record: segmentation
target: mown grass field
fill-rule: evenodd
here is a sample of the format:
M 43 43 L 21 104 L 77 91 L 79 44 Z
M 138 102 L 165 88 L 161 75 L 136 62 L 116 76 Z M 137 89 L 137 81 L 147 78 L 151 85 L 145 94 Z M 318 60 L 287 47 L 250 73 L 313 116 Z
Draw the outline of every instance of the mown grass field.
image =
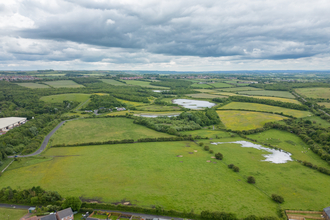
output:
M 312 125 L 317 125 L 322 127 L 324 128 L 328 128 L 330 127 L 330 123 L 327 121 L 323 119 L 318 116 L 312 116 L 308 117 L 302 119 L 309 120 L 314 124 Z
M 90 198 L 101 198 L 105 202 L 117 202 L 123 199 L 129 200 L 133 204 L 146 206 L 159 205 L 167 209 L 171 209 L 190 212 L 191 208 L 197 213 L 203 210 L 234 212 L 243 217 L 252 214 L 260 216 L 276 215 L 276 204 L 256 188 L 245 182 L 244 178 L 227 168 L 227 166 L 218 161 L 212 160 L 217 163 L 207 163 L 206 161 L 211 159 L 211 155 L 192 142 L 158 142 L 154 143 L 145 143 L 58 148 L 52 148 L 43 155 L 52 158 L 52 160 L 20 168 L 9 170 L 1 176 L 0 188 L 9 185 L 13 188 L 27 188 L 31 186 L 39 185 L 44 188 L 57 191 L 64 196 L 82 196 Z M 178 158 L 177 155 L 184 155 Z M 187 143 L 191 147 L 186 147 Z
M 248 137 L 256 140 L 262 143 L 267 143 L 280 148 L 292 154 L 292 158 L 298 160 L 311 162 L 312 164 L 323 167 L 328 168 L 330 167 L 326 161 L 320 159 L 318 155 L 314 153 L 310 150 L 308 150 L 309 146 L 302 141 L 298 136 L 286 131 L 283 131 L 275 129 L 270 130 L 256 134 L 248 135 Z
M 125 81 L 127 85 L 132 85 L 144 87 L 153 88 L 168 89 L 170 88 L 167 87 L 158 86 L 150 85 L 150 82 L 145 81 L 131 80 L 122 80 Z
M 237 93 L 242 94 L 257 96 L 265 96 L 276 97 L 289 98 L 293 99 L 295 98 L 290 92 L 284 91 L 275 91 L 265 90 L 262 90 L 258 91 L 242 91 Z
M 192 135 L 193 137 L 196 136 L 200 136 L 204 138 L 206 137 L 215 139 L 216 138 L 229 138 L 232 134 L 227 132 L 218 130 L 213 130 L 212 128 L 210 129 L 203 129 L 190 131 L 186 131 L 180 132 L 181 134 L 186 135 Z
M 211 140 L 225 142 L 243 140 L 239 137 L 208 140 L 202 140 L 215 152 L 221 152 L 224 156 L 223 162 L 211 159 L 212 155 L 192 142 L 164 142 L 76 147 L 52 148 L 43 155 L 51 160 L 6 171 L 1 178 L 0 187 L 4 187 L 9 185 L 13 188 L 27 188 L 38 185 L 46 189 L 57 191 L 64 196 L 83 196 L 89 198 L 100 198 L 105 202 L 116 202 L 126 199 L 133 204 L 145 206 L 160 205 L 166 209 L 183 210 L 189 211 L 193 209 L 197 213 L 203 210 L 235 212 L 240 219 L 252 214 L 259 216 L 276 216 L 278 205 L 267 196 L 275 193 L 284 197 L 285 201 L 281 206 L 286 209 L 319 210 L 329 205 L 329 199 L 326 195 L 330 194 L 329 176 L 303 166 L 296 162 L 290 162 L 283 164 L 276 164 L 262 161 L 266 152 L 251 148 L 243 148 L 236 144 L 210 145 Z M 240 173 L 236 173 L 226 167 L 231 162 L 240 168 Z M 251 175 L 256 178 L 256 186 L 246 183 L 246 178 Z M 298 152 L 302 146 L 293 146 Z M 184 157 L 176 157 L 180 154 Z M 271 137 L 272 133 L 267 134 Z
M 137 110 L 142 111 L 171 111 L 180 110 L 181 108 L 177 106 L 170 106 L 154 105 L 147 105 L 138 107 L 137 106 Z
M 321 102 L 319 103 L 318 104 L 318 105 L 323 106 L 327 107 L 325 108 L 330 108 L 330 103 L 326 102 Z
M 215 94 L 227 96 L 237 96 L 238 94 L 226 92 L 219 92 L 215 93 Z
M 217 95 L 205 93 L 197 93 L 195 94 L 186 94 L 186 96 L 194 98 L 210 99 L 215 98 L 222 98 L 227 96 L 225 96 Z
M 15 83 L 18 85 L 29 88 L 33 89 L 42 88 L 51 88 L 48 86 L 43 84 L 33 83 Z
M 193 89 L 196 91 L 203 93 L 208 93 L 213 94 L 219 92 L 215 89 Z
M 285 119 L 286 117 L 274 114 L 265 113 L 257 112 L 243 111 L 227 110 L 229 111 L 224 110 L 222 111 L 217 111 L 218 114 L 222 122 L 226 127 L 227 129 L 238 130 L 250 130 L 263 127 L 264 124 L 270 122 L 281 120 Z
M 47 84 L 52 87 L 57 88 L 63 87 L 72 88 L 85 87 L 82 85 L 78 84 L 75 82 L 71 80 L 60 80 L 56 81 L 47 81 L 43 83 Z
M 92 119 L 87 119 L 75 120 L 67 122 L 52 136 L 51 141 L 52 139 L 51 145 L 60 144 L 70 144 L 92 142 L 96 141 L 119 140 L 128 139 L 132 139 L 136 140 L 140 138 L 151 137 L 167 137 L 172 136 L 165 133 L 158 132 L 148 128 L 140 125 L 134 124 L 132 119 L 122 118 L 99 118 L 95 119 L 91 118 Z
M 229 88 L 234 86 L 229 84 L 218 82 L 214 83 L 210 83 L 209 85 L 215 88 Z
M 26 210 L 21 209 L 5 208 L 0 208 L 0 219 L 3 220 L 21 220 L 19 219 L 25 215 L 29 212 Z
M 290 115 L 298 118 L 303 117 L 311 116 L 312 115 L 311 113 L 307 111 L 303 111 L 285 108 L 267 105 L 254 103 L 236 102 L 232 102 L 224 106 L 220 107 L 220 109 L 241 109 L 253 111 L 266 111 L 268 112 L 279 113 L 283 112 L 283 114 L 288 115 Z
M 219 89 L 222 91 L 228 92 L 232 92 L 247 91 L 257 91 L 262 90 L 262 89 L 251 87 L 235 87 L 231 88 Z
M 259 96 L 252 96 L 252 98 L 264 99 L 268 99 L 276 101 L 286 102 L 291 103 L 297 104 L 301 104 L 298 100 L 286 98 L 275 97 Z
M 127 84 L 111 79 L 101 79 L 102 81 L 108 84 L 117 86 L 118 85 L 123 86 Z
M 56 95 L 44 96 L 39 99 L 46 102 L 57 103 L 61 103 L 65 100 L 79 102 L 83 102 L 90 98 L 90 94 L 74 93 L 70 93 L 66 94 L 62 94 Z
M 302 95 L 308 98 L 322 98 L 326 99 L 330 97 L 330 88 L 298 88 L 300 89 L 295 89 L 295 90 L 297 93 Z
M 201 89 L 206 88 L 204 89 L 209 88 L 207 89 L 212 88 L 213 88 L 213 87 L 207 84 L 192 84 L 191 87 L 194 88 L 203 88 Z

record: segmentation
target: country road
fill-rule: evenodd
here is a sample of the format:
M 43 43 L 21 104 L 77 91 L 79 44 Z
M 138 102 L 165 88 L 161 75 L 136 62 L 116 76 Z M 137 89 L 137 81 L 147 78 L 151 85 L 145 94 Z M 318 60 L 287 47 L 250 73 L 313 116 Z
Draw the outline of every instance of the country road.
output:
M 57 125 L 44 139 L 39 149 L 35 152 L 31 154 L 25 155 L 17 155 L 17 157 L 26 157 L 35 156 L 39 154 L 44 151 L 47 146 L 48 143 L 52 135 L 67 121 L 63 121 Z M 16 156 L 8 156 L 8 158 L 13 158 Z

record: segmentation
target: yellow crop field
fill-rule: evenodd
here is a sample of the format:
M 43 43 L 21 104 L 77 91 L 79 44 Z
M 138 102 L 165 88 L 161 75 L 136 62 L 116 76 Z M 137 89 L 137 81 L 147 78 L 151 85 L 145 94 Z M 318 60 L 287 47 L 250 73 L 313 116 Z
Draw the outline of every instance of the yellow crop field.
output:
M 218 114 L 221 120 L 226 127 L 227 129 L 238 130 L 250 130 L 263 127 L 264 124 L 270 122 L 281 120 L 285 119 L 286 117 L 274 114 L 266 113 L 255 112 L 243 111 L 228 110 L 224 110 L 222 111 L 217 111 Z
M 325 102 L 321 102 L 319 103 L 318 104 L 318 105 L 323 106 L 323 104 L 326 108 L 330 108 L 330 103 Z
M 220 108 L 221 109 L 242 110 L 259 111 L 263 111 L 275 113 L 281 113 L 281 112 L 286 115 L 290 115 L 298 118 L 303 117 L 311 116 L 312 115 L 311 113 L 307 111 L 303 111 L 286 108 L 279 107 L 275 106 L 260 104 L 254 103 L 236 102 L 232 102 Z

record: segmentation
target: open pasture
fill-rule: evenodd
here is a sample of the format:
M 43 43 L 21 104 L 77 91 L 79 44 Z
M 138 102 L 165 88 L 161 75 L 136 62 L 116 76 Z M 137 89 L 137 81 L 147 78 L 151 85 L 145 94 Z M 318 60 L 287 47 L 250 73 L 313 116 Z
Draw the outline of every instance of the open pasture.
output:
M 196 91 L 203 93 L 210 93 L 211 94 L 219 92 L 218 91 L 214 89 L 193 89 Z
M 221 91 L 229 92 L 233 92 L 248 91 L 257 91 L 262 90 L 262 89 L 251 87 L 232 87 L 234 88 L 230 88 L 218 89 Z
M 330 103 L 326 102 L 321 102 L 319 103 L 318 104 L 318 105 L 323 106 L 327 107 L 325 108 L 330 108 Z
M 74 88 L 85 87 L 82 85 L 78 84 L 75 82 L 71 80 L 59 80 L 57 81 L 45 81 L 44 83 L 49 85 L 50 86 L 54 88 L 59 88 L 63 87 L 70 88 Z
M 28 213 L 28 211 L 23 209 L 4 208 L 0 208 L 0 219 L 3 220 L 20 220 L 24 215 Z
M 283 112 L 283 114 L 288 115 L 290 115 L 298 118 L 303 117 L 311 116 L 312 115 L 311 113 L 307 111 L 303 111 L 286 108 L 261 104 L 254 103 L 236 102 L 232 102 L 224 106 L 220 107 L 220 109 L 235 109 L 240 110 L 259 111 L 264 111 L 268 112 L 279 113 Z
M 286 117 L 274 114 L 256 112 L 242 111 L 237 111 L 231 110 L 225 111 L 217 111 L 218 114 L 222 122 L 226 127 L 227 129 L 238 130 L 250 130 L 263 127 L 264 124 L 270 122 L 281 120 L 285 119 Z
M 258 91 L 242 91 L 237 93 L 242 94 L 256 96 L 262 96 L 277 97 L 293 99 L 295 98 L 290 92 L 284 91 L 277 91 L 265 90 L 262 90 Z
M 227 143 L 219 145 L 211 145 L 210 142 L 226 142 L 242 140 L 240 137 L 208 140 L 202 140 L 215 152 L 221 152 L 224 156 L 222 162 L 211 158 L 211 154 L 192 142 L 164 142 L 90 146 L 80 147 L 51 148 L 43 156 L 52 158 L 51 160 L 6 171 L 1 178 L 0 187 L 10 186 L 14 188 L 27 188 L 38 185 L 47 190 L 57 191 L 64 196 L 83 196 L 89 198 L 99 198 L 104 202 L 117 202 L 125 199 L 134 204 L 144 206 L 158 205 L 168 209 L 180 210 L 180 211 L 193 209 L 197 213 L 203 210 L 233 212 L 237 214 L 240 219 L 253 214 L 257 216 L 277 216 L 277 204 L 267 196 L 275 193 L 284 197 L 285 201 L 281 206 L 285 209 L 319 210 L 328 206 L 329 200 L 325 195 L 330 194 L 329 176 L 303 166 L 295 161 L 282 164 L 276 164 L 262 161 L 267 152 L 251 148 L 243 148 L 239 145 Z M 226 167 L 231 162 L 240 168 L 240 172 L 236 173 Z M 246 183 L 246 178 L 251 175 L 256 178 L 256 186 Z
M 142 111 L 172 111 L 178 110 L 182 109 L 178 106 L 171 106 L 155 105 L 147 105 L 143 106 L 137 107 L 137 110 Z
M 206 137 L 216 139 L 217 137 L 220 138 L 228 138 L 232 135 L 230 133 L 223 131 L 218 130 L 214 130 L 213 131 L 212 126 L 211 127 L 210 125 L 211 129 L 202 129 L 198 130 L 188 131 L 178 132 L 184 135 L 190 135 L 194 137 L 196 136 L 200 136 L 204 138 Z
M 262 143 L 266 143 L 280 148 L 292 154 L 292 158 L 298 160 L 311 162 L 312 164 L 323 167 L 328 168 L 330 167 L 326 161 L 321 160 L 319 156 L 310 150 L 308 150 L 309 146 L 302 141 L 301 138 L 296 135 L 289 132 L 275 129 L 270 130 L 264 132 L 250 135 L 248 137 L 256 140 Z
M 43 84 L 35 83 L 15 83 L 18 85 L 32 89 L 45 88 L 51 88 L 48 86 Z
M 329 128 L 330 126 L 330 122 L 327 121 L 318 116 L 309 116 L 311 117 L 301 118 L 304 120 L 310 120 L 312 122 L 314 126 L 317 125 L 315 126 L 320 126 L 324 128 Z
M 264 99 L 268 99 L 276 101 L 286 102 L 291 103 L 297 104 L 301 104 L 298 100 L 294 99 L 282 98 L 278 97 L 274 97 L 260 96 L 250 96 L 253 98 Z
M 227 96 L 215 95 L 216 94 L 201 93 L 197 93 L 195 94 L 187 94 L 186 96 L 194 98 L 210 99 L 217 98 L 223 98 Z
M 207 89 L 214 88 L 208 84 L 192 84 L 191 87 L 194 88 Z
M 154 88 L 169 89 L 168 87 L 157 86 L 151 85 L 150 86 L 150 82 L 146 81 L 130 80 L 122 80 L 125 81 L 127 85 L 142 86 L 140 87 Z
M 319 98 L 328 99 L 330 96 L 330 88 L 318 88 L 312 87 L 314 88 L 303 88 L 295 89 L 295 91 L 299 94 L 308 98 Z
M 79 102 L 83 102 L 87 100 L 90 96 L 90 94 L 74 93 L 69 93 L 65 94 L 53 95 L 48 96 L 44 96 L 39 99 L 46 102 L 55 103 L 61 103 L 65 100 Z
M 168 137 L 172 136 L 165 133 L 158 132 L 148 128 L 140 125 L 134 124 L 132 119 L 122 118 L 97 118 L 95 119 L 91 118 L 89 119 L 85 119 L 69 121 L 64 124 L 51 138 L 51 145 L 62 144 L 70 144 L 91 142 L 113 140 L 133 139 L 136 140 L 140 138 L 151 137 Z
M 118 86 L 116 85 L 120 86 L 124 86 L 127 84 L 111 79 L 101 79 L 103 82 L 108 84 Z
M 229 88 L 234 86 L 229 84 L 218 82 L 214 82 L 216 83 L 210 83 L 209 85 L 215 88 Z

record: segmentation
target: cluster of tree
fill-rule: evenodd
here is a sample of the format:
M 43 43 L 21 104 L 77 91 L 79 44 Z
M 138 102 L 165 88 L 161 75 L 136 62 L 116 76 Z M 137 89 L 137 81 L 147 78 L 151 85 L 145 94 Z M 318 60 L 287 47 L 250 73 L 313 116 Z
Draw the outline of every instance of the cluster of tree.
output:
M 37 116 L 35 119 L 30 120 L 24 124 L 9 131 L 5 134 L 0 136 L 0 147 L 1 157 L 6 157 L 6 155 L 12 155 L 16 153 L 27 154 L 32 152 L 39 148 L 45 136 L 61 121 L 66 119 L 73 118 L 71 117 L 62 117 L 59 115 L 42 114 L 44 115 Z
M 43 189 L 39 186 L 28 189 L 21 190 L 19 189 L 12 189 L 10 186 L 3 188 L 0 191 L 0 201 L 6 203 L 28 204 L 36 205 L 55 204 L 61 204 L 62 199 L 63 200 L 62 196 L 58 193 L 54 191 L 47 191 Z
M 109 108 L 113 109 L 116 107 L 126 107 L 126 104 L 123 103 L 117 100 L 117 99 L 110 95 L 93 95 L 92 94 L 91 99 L 90 103 L 83 109 L 93 110 L 94 109 L 105 108 L 109 109 Z
M 206 211 L 202 211 L 201 214 L 201 219 L 210 220 L 236 220 L 238 219 L 235 214 L 231 213 L 221 212 L 214 212 Z
M 179 95 L 190 94 L 199 93 L 198 91 L 190 89 L 191 88 L 174 88 L 176 89 L 166 90 L 162 91 L 161 94 L 175 95 Z
M 330 175 L 330 170 L 326 168 L 317 166 L 318 165 L 313 165 L 311 162 L 303 161 L 302 162 L 300 161 L 297 162 L 301 162 L 304 166 L 311 168 L 325 174 Z
M 176 90 L 174 89 L 187 88 L 194 83 L 191 82 L 191 81 L 182 80 L 172 79 L 159 79 L 162 81 L 152 82 L 150 83 L 151 85 L 167 87 L 171 87 L 169 88 Z
M 299 110 L 306 110 L 310 109 L 306 106 L 293 103 L 277 101 L 269 99 L 261 99 L 244 96 L 232 96 L 228 98 L 232 101 L 239 102 L 243 102 L 256 103 L 269 105 L 273 106 L 277 106 L 287 108 Z
M 79 84 L 83 84 L 83 85 L 91 83 L 97 83 L 101 82 L 100 80 L 94 77 L 81 77 L 77 78 L 72 78 L 70 79 Z
M 197 111 L 185 112 L 181 113 L 178 117 L 180 119 L 191 121 L 193 121 L 201 126 L 207 126 L 220 123 L 220 118 L 215 109 L 211 108 L 207 108 L 203 111 Z
M 235 172 L 239 172 L 240 168 L 239 170 L 239 167 L 238 167 L 233 164 L 230 164 L 229 163 L 228 168 L 233 170 Z

